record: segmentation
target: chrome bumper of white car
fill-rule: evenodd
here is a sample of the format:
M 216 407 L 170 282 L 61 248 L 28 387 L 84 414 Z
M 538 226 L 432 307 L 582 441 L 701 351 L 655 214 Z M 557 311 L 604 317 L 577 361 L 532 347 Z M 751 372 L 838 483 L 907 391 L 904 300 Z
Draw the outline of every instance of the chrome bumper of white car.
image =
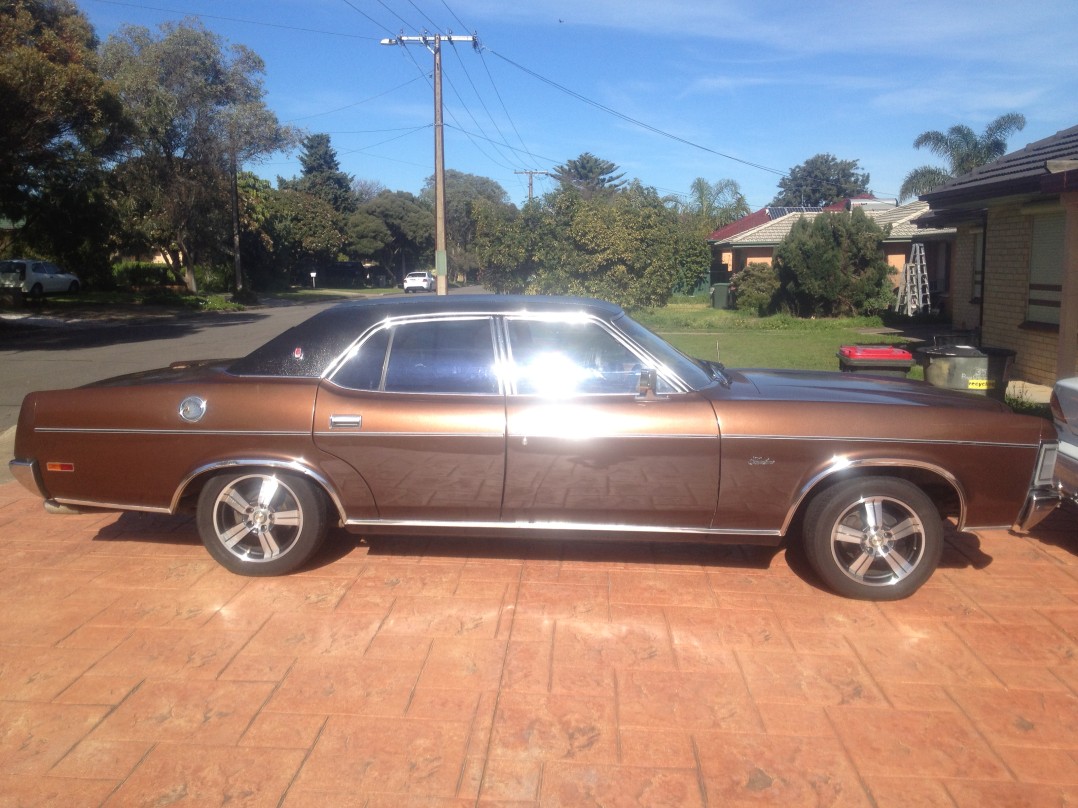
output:
M 1057 457 L 1055 471 L 1055 481 L 1064 498 L 1078 504 L 1078 458 L 1065 453 L 1061 451 Z
M 1062 497 L 1054 476 L 1057 468 L 1058 442 L 1050 441 L 1041 444 L 1029 491 L 1023 507 L 1011 529 L 1017 533 L 1025 533 L 1032 529 L 1055 510 L 1062 503 Z

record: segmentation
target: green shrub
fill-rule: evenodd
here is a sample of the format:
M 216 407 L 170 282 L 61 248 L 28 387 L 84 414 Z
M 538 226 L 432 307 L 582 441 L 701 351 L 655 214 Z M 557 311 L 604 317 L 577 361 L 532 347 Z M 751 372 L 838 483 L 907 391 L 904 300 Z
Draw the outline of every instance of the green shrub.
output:
M 117 287 L 130 289 L 160 287 L 165 286 L 173 282 L 166 265 L 157 263 L 136 261 L 126 261 L 112 265 L 112 275 Z
M 741 270 L 734 273 L 731 279 L 731 290 L 736 309 L 746 311 L 763 316 L 772 312 L 776 304 L 776 299 L 781 286 L 778 274 L 774 267 L 767 263 L 753 262 L 748 264 Z
M 813 219 L 801 218 L 794 224 L 789 234 L 775 249 L 774 261 L 782 287 L 784 300 L 794 312 L 803 316 L 846 316 L 881 312 L 891 303 L 890 268 L 880 248 L 881 241 L 890 233 L 890 225 L 883 229 L 858 208 L 849 213 L 821 213 Z

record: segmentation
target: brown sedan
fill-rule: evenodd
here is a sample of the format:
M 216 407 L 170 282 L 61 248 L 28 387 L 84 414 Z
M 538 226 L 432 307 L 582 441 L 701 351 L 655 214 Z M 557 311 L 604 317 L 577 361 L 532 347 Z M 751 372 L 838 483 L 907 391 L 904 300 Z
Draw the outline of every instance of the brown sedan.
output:
M 321 313 L 239 360 L 183 363 L 69 390 L 31 393 L 22 405 L 11 470 L 54 511 L 106 508 L 171 513 L 193 504 L 202 541 L 220 564 L 242 575 L 273 575 L 296 569 L 317 550 L 331 522 L 355 532 L 642 537 L 778 545 L 789 532 L 799 538 L 814 569 L 831 588 L 848 596 L 880 600 L 907 597 L 933 573 L 942 552 L 942 520 L 952 517 L 959 528 L 1031 527 L 1059 503 L 1051 481 L 1056 435 L 1049 421 L 1014 414 L 997 401 L 908 381 L 835 373 L 731 369 L 686 357 L 611 305 L 599 301 L 535 297 L 453 297 L 348 302 Z

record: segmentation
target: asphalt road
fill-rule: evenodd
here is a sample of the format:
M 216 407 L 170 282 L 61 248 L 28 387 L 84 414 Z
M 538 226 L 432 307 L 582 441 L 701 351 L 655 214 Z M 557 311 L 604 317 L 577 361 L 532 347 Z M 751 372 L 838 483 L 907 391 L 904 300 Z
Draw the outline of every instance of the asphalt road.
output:
M 0 483 L 9 481 L 8 460 L 12 457 L 15 427 L 22 399 L 30 391 L 74 387 L 108 377 L 160 367 L 178 360 L 230 358 L 242 356 L 279 333 L 339 300 L 289 305 L 270 305 L 236 313 L 205 313 L 190 315 L 109 319 L 53 320 L 41 315 L 20 319 L 0 318 Z

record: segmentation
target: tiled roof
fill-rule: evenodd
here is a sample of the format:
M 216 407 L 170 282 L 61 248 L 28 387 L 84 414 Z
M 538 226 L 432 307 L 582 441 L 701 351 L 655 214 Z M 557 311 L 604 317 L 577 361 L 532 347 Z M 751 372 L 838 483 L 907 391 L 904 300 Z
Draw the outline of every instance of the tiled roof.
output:
M 775 220 L 797 212 L 816 212 L 821 209 L 817 207 L 786 207 L 770 206 L 761 209 L 712 232 L 707 240 L 712 243 L 724 243 L 732 241 L 736 236 Z
M 789 213 L 774 220 L 758 226 L 727 239 L 724 241 L 734 246 L 775 245 L 782 241 L 789 233 L 796 222 L 802 218 L 814 219 L 821 212 L 817 210 L 804 211 Z
M 1046 164 L 1048 160 L 1078 159 L 1078 126 L 1074 126 L 1015 151 L 959 177 L 953 179 L 922 196 L 935 210 L 951 204 L 958 204 L 995 197 L 1036 192 L 1040 191 L 1042 179 L 1049 174 Z
M 930 236 L 945 236 L 954 234 L 954 228 L 919 228 L 913 224 L 913 220 L 928 211 L 928 202 L 916 201 L 901 206 L 862 211 L 881 226 L 891 224 L 891 233 L 886 242 L 909 241 Z M 822 212 L 837 213 L 843 211 L 797 210 L 729 237 L 720 242 L 736 247 L 761 246 L 774 246 L 783 240 L 790 232 L 797 221 L 802 218 L 813 219 Z
M 912 221 L 929 210 L 929 206 L 927 202 L 917 200 L 900 206 L 885 210 L 868 211 L 867 214 L 877 222 L 880 226 L 891 225 L 891 234 L 885 241 L 908 241 L 929 236 L 943 236 L 952 235 L 956 232 L 954 228 L 943 227 L 935 228 L 919 228 Z

